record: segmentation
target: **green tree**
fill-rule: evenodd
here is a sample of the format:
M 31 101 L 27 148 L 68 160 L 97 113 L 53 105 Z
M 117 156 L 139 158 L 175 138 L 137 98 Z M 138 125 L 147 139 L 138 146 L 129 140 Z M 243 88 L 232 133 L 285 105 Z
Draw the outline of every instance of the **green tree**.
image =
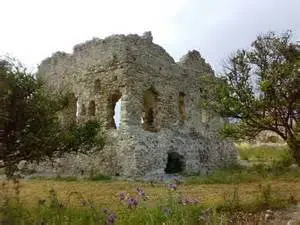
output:
M 62 127 L 58 118 L 57 112 L 63 109 L 68 103 L 63 96 L 54 96 L 50 97 L 43 89 L 42 83 L 35 79 L 34 75 L 28 73 L 22 65 L 12 60 L 6 59 L 0 61 L 0 135 L 0 168 L 5 167 L 7 176 L 11 176 L 15 172 L 16 166 L 21 160 L 34 161 L 38 162 L 62 153 L 89 149 L 96 145 L 103 147 L 103 139 L 98 137 L 99 124 L 95 122 L 91 121 L 80 126 L 75 124 L 68 127 Z
M 208 88 L 204 91 L 206 96 L 211 96 L 207 98 L 203 105 L 217 112 L 221 115 L 228 118 L 230 122 L 226 124 L 222 130 L 222 134 L 227 137 L 244 138 L 253 138 L 259 133 L 264 130 L 272 131 L 278 134 L 281 138 L 287 142 L 292 152 L 296 162 L 300 165 L 300 141 L 299 137 L 300 99 L 300 51 L 299 46 L 291 41 L 291 32 L 289 31 L 281 35 L 277 35 L 272 32 L 258 36 L 249 49 L 245 50 L 239 50 L 233 55 L 229 59 L 225 66 L 224 73 L 218 78 L 206 76 L 202 78 Z

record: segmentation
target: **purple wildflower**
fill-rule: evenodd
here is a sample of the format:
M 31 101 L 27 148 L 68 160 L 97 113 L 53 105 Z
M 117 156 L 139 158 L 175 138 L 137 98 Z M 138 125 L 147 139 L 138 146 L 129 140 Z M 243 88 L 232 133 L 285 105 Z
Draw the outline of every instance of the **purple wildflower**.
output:
M 117 217 L 116 218 L 116 214 L 112 212 L 112 213 L 109 214 L 107 218 L 106 225 L 114 225 Z
M 119 195 L 119 199 L 122 201 L 126 199 L 126 193 L 125 192 L 121 192 Z
M 137 189 L 138 194 L 142 197 L 143 200 L 147 200 L 147 197 L 143 189 L 139 187 Z
M 128 208 L 133 209 L 131 208 L 136 208 L 136 207 L 138 203 L 136 199 L 132 197 L 130 197 L 127 202 L 128 206 Z
M 172 183 L 172 184 L 169 185 L 169 188 L 172 190 L 176 191 L 177 189 L 177 185 Z
M 182 202 L 184 206 L 185 205 L 191 204 L 191 202 L 188 198 L 184 198 Z

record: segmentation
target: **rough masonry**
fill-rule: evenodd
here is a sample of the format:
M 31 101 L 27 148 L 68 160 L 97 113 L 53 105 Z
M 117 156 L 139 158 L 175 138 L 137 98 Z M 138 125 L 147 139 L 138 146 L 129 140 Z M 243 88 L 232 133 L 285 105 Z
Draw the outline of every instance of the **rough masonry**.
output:
M 72 54 L 58 52 L 41 63 L 38 73 L 44 80 L 51 91 L 61 91 L 69 93 L 69 106 L 62 112 L 62 122 L 67 124 L 73 122 L 81 123 L 90 120 L 97 120 L 103 125 L 106 141 L 104 149 L 98 152 L 85 155 L 79 154 L 75 155 L 69 154 L 62 158 L 56 160 L 53 168 L 40 167 L 40 172 L 44 170 L 50 173 L 69 175 L 107 174 L 131 177 L 178 172 L 193 173 L 205 173 L 233 162 L 236 158 L 236 152 L 231 142 L 220 139 L 217 130 L 223 123 L 223 119 L 217 116 L 211 116 L 200 108 L 202 86 L 200 76 L 213 76 L 213 71 L 197 51 L 190 51 L 177 63 L 163 48 L 153 43 L 151 32 L 146 32 L 143 36 L 133 35 L 115 35 L 102 39 L 94 39 L 75 46 Z M 120 122 L 119 128 L 115 123 L 114 116 L 117 102 L 121 105 Z

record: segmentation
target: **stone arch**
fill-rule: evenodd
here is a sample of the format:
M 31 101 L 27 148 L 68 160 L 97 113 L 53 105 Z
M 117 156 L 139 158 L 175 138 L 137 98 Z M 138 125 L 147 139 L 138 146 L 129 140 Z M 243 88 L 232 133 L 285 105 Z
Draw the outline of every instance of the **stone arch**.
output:
M 122 95 L 120 91 L 116 91 L 108 97 L 107 110 L 107 127 L 109 128 L 113 128 L 115 129 L 119 127 L 118 121 L 119 123 L 120 119 L 121 101 L 121 99 Z M 119 110 L 117 113 L 116 106 L 118 102 L 118 107 L 117 107 Z
M 62 111 L 58 114 L 62 115 L 60 116 L 61 120 L 63 126 L 70 126 L 75 123 L 76 123 L 77 115 L 77 99 L 74 93 L 67 93 L 65 97 L 66 97 L 66 103 Z
M 89 102 L 88 109 L 88 116 L 95 116 L 96 107 L 95 102 L 94 100 L 93 100 Z
M 165 170 L 165 171 L 167 174 L 171 174 L 176 173 L 183 172 L 184 170 L 185 165 L 184 158 L 183 156 L 176 152 L 170 152 L 168 153 L 167 164 Z
M 118 129 L 120 125 L 121 117 L 121 97 L 116 103 L 114 109 L 114 121 L 116 129 Z
M 144 130 L 150 131 L 153 132 L 157 132 L 158 130 L 158 124 L 157 115 L 158 111 L 157 107 L 158 103 L 158 92 L 152 87 L 151 87 L 144 92 L 143 99 L 143 103 L 142 122 Z
M 96 79 L 94 82 L 94 94 L 99 94 L 101 89 L 101 83 L 100 79 Z
M 187 119 L 187 115 L 185 107 L 185 93 L 181 92 L 179 92 L 179 110 L 180 120 L 183 121 Z

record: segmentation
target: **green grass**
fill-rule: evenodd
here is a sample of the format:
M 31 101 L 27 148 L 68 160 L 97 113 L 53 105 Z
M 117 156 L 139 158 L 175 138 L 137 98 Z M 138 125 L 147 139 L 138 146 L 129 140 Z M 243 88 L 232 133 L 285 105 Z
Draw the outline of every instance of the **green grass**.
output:
M 240 154 L 240 158 L 244 160 L 248 160 L 252 165 L 252 167 L 246 168 L 236 165 L 231 166 L 227 168 L 220 169 L 213 172 L 209 175 L 202 175 L 198 174 L 193 176 L 186 177 L 186 183 L 191 184 L 235 184 L 251 182 L 256 182 L 260 181 L 280 179 L 293 181 L 294 180 L 300 180 L 300 168 L 288 168 L 293 163 L 293 159 L 288 148 L 284 145 L 270 146 L 267 145 L 255 146 L 243 143 L 236 145 Z
M 287 165 L 289 165 L 293 163 L 293 159 L 291 154 L 287 146 L 282 144 L 276 145 L 252 145 L 245 143 L 239 143 L 241 144 L 236 144 L 236 148 L 237 147 L 239 151 L 240 157 L 243 160 L 247 160 L 254 163 L 258 163 L 271 164 L 275 162 L 279 162 L 284 163 Z
M 96 174 L 98 175 L 89 176 L 91 177 L 87 178 L 87 180 L 96 181 L 108 181 L 112 179 L 110 176 L 108 176 L 101 174 Z
M 186 177 L 185 183 L 190 184 L 235 184 L 251 182 L 256 182 L 270 180 L 280 179 L 289 181 L 298 180 L 300 179 L 300 168 L 291 168 L 281 167 L 281 165 L 275 165 L 256 165 L 250 168 L 244 168 L 237 166 L 222 169 L 214 171 L 209 175 L 198 175 Z
M 197 175 L 184 178 L 184 183 L 178 185 L 178 190 L 174 192 L 167 190 L 165 185 L 160 183 L 154 184 L 115 181 L 109 177 L 97 174 L 85 179 L 79 180 L 75 177 L 38 178 L 31 180 L 14 183 L 0 187 L 0 224 L 15 225 L 49 224 L 96 225 L 123 225 L 132 224 L 137 225 L 141 224 L 150 225 L 162 224 L 166 225 L 221 224 L 231 224 L 232 218 L 236 218 L 241 212 L 245 213 L 250 212 L 259 216 L 261 211 L 268 209 L 274 210 L 287 208 L 292 204 L 296 204 L 299 194 L 300 168 L 288 168 L 293 161 L 286 146 L 281 145 L 276 147 L 260 146 L 238 145 L 240 153 L 242 159 L 250 161 L 254 166 L 247 168 L 239 166 L 233 166 L 220 170 L 215 171 L 207 176 Z M 117 194 L 125 190 L 129 195 L 138 199 L 137 208 L 129 209 L 126 201 L 120 201 Z M 144 188 L 149 198 L 145 201 L 140 198 L 135 191 L 138 186 Z M 186 203 L 177 199 L 191 199 L 200 197 L 200 203 Z M 109 218 L 115 212 L 116 218 L 115 223 L 109 223 Z M 260 221 L 262 219 L 249 217 L 249 221 Z M 45 195 L 45 190 L 51 187 L 50 193 Z M 107 212 L 102 211 L 106 208 Z
M 52 181 L 50 180 L 57 181 L 64 181 L 71 182 L 84 180 L 87 181 L 108 181 L 112 180 L 112 177 L 100 174 L 96 174 L 98 175 L 93 175 L 88 177 L 80 178 L 79 178 L 75 176 L 62 176 L 50 177 L 34 176 L 29 179 L 36 180 L 47 180 Z
M 290 206 L 292 202 L 280 195 L 268 185 L 259 187 L 256 198 L 249 202 L 242 201 L 238 186 L 237 186 L 230 192 L 224 194 L 224 201 L 211 208 L 206 207 L 201 203 L 185 203 L 185 201 L 177 201 L 181 196 L 180 192 L 173 191 L 169 191 L 168 194 L 154 205 L 137 197 L 138 205 L 132 208 L 128 208 L 126 202 L 118 200 L 115 204 L 120 204 L 120 209 L 114 212 L 109 209 L 99 206 L 95 202 L 85 199 L 84 196 L 76 192 L 78 199 L 78 203 L 77 208 L 67 202 L 58 198 L 58 194 L 53 190 L 50 191 L 48 198 L 38 202 L 35 206 L 28 207 L 23 203 L 18 193 L 19 185 L 17 182 L 14 188 L 16 192 L 12 195 L 2 195 L 0 207 L 0 218 L 1 224 L 18 225 L 46 224 L 65 225 L 115 225 L 113 224 L 124 225 L 130 224 L 139 225 L 155 225 L 159 224 L 178 225 L 208 224 L 213 225 L 220 224 L 221 220 L 226 224 L 230 225 L 230 218 L 235 216 L 235 214 L 241 211 L 254 213 L 258 210 L 273 209 L 281 209 Z M 115 222 L 109 223 L 109 219 L 112 215 L 116 215 Z

